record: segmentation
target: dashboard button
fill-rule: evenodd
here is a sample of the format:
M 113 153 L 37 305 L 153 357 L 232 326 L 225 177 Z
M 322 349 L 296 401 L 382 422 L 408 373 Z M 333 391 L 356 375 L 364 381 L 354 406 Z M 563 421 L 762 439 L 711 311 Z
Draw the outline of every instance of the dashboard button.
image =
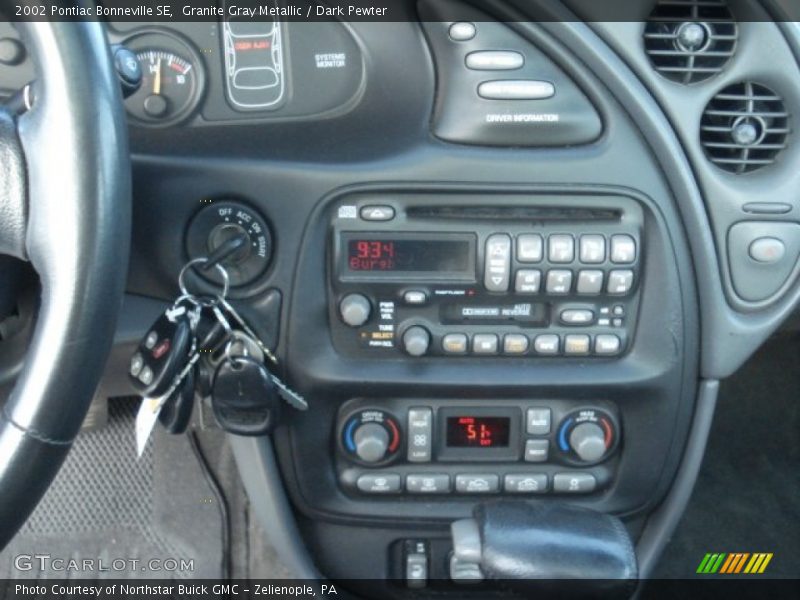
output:
M 631 289 L 633 285 L 633 279 L 634 275 L 632 270 L 613 270 L 609 272 L 607 287 L 607 293 L 615 295 L 623 295 L 628 293 Z
M 590 349 L 590 336 L 583 334 L 571 334 L 565 336 L 565 341 L 564 350 L 566 355 L 585 355 L 589 353 Z
M 430 462 L 432 453 L 432 409 L 427 407 L 418 407 L 409 409 L 408 416 L 408 443 L 407 458 L 409 462 Z
M 455 482 L 456 492 L 463 493 L 493 493 L 499 491 L 499 476 L 495 474 L 463 474 L 461 475 L 456 475 Z
M 553 482 L 553 489 L 556 492 L 569 493 L 588 493 L 594 491 L 596 484 L 596 478 L 590 473 L 559 473 L 554 475 Z
M 489 292 L 504 292 L 508 290 L 510 277 L 511 253 L 511 239 L 509 235 L 503 234 L 495 234 L 488 237 L 486 242 L 485 255 L 484 285 Z
M 419 290 L 409 290 L 404 293 L 403 298 L 404 302 L 408 305 L 423 305 L 427 303 L 428 298 L 426 292 Z
M 547 273 L 546 288 L 546 292 L 552 294 L 565 295 L 570 292 L 572 285 L 572 272 L 568 270 L 552 270 Z
M 518 52 L 512 51 L 476 51 L 467 55 L 465 61 L 467 68 L 474 70 L 514 70 L 522 67 L 524 63 L 524 56 Z
M 592 310 L 584 309 L 565 309 L 560 314 L 560 321 L 566 325 L 585 325 L 593 323 L 595 314 Z
M 606 246 L 604 235 L 593 234 L 581 236 L 579 244 L 579 261 L 586 264 L 597 264 L 601 263 L 605 260 L 606 252 Z
M 523 334 L 508 334 L 504 336 L 503 345 L 504 354 L 517 355 L 525 354 L 529 347 L 529 339 Z
M 552 83 L 544 81 L 532 80 L 496 80 L 480 83 L 478 87 L 478 95 L 484 99 L 499 100 L 531 100 L 546 99 L 555 95 L 555 88 Z
M 387 221 L 392 220 L 395 216 L 395 210 L 392 206 L 384 205 L 375 205 L 371 206 L 365 206 L 361 208 L 360 213 L 361 218 L 366 221 Z
M 596 336 L 595 343 L 595 353 L 598 355 L 615 355 L 619 353 L 621 346 L 621 341 L 618 336 L 611 334 L 602 334 Z
M 476 26 L 470 22 L 456 22 L 451 25 L 449 29 L 449 36 L 452 41 L 467 41 L 473 39 L 477 33 Z
M 548 256 L 551 263 L 569 263 L 573 261 L 575 255 L 574 238 L 568 234 L 555 234 L 548 237 Z
M 543 239 L 541 235 L 537 234 L 522 234 L 517 237 L 516 244 L 516 257 L 519 262 L 524 263 L 537 263 L 541 261 L 543 257 Z
M 547 475 L 543 474 L 507 474 L 504 478 L 504 491 L 512 493 L 545 493 L 547 489 Z
M 541 271 L 532 269 L 521 269 L 517 271 L 515 279 L 515 292 L 523 294 L 534 294 L 539 292 L 541 283 Z
M 527 433 L 533 435 L 546 435 L 550 433 L 551 425 L 551 408 L 530 408 L 527 410 L 526 427 Z
M 466 354 L 468 347 L 468 339 L 466 335 L 462 333 L 452 333 L 444 336 L 442 342 L 443 351 L 448 354 Z
M 630 235 L 622 234 L 618 234 L 611 237 L 611 250 L 610 254 L 611 262 L 618 264 L 629 264 L 635 262 L 636 256 L 636 242 Z
M 778 262 L 784 257 L 786 248 L 784 243 L 780 239 L 769 237 L 762 237 L 753 241 L 750 245 L 748 251 L 750 258 L 760 263 L 769 264 Z
M 406 490 L 411 493 L 427 494 L 446 493 L 450 491 L 450 477 L 446 474 L 409 474 L 406 478 Z
M 371 473 L 359 476 L 356 483 L 357 487 L 361 492 L 374 494 L 397 493 L 401 490 L 401 480 L 400 475 L 388 473 Z
M 476 334 L 473 338 L 473 353 L 478 354 L 497 354 L 499 341 L 497 334 Z
M 545 355 L 556 355 L 559 353 L 560 341 L 559 336 L 554 334 L 544 334 L 536 337 L 534 341 L 534 349 L 538 354 Z
M 535 440 L 526 440 L 524 461 L 529 462 L 546 462 L 549 455 L 549 440 L 543 440 L 535 439 Z
M 583 270 L 578 273 L 578 277 L 576 290 L 578 294 L 593 295 L 598 294 L 602 291 L 603 277 L 603 271 L 599 270 Z

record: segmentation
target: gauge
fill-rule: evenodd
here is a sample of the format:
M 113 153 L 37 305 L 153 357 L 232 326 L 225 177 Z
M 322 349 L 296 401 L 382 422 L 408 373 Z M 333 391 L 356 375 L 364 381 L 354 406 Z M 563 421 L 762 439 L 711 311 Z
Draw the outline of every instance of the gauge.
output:
M 142 84 L 139 90 L 125 101 L 129 115 L 137 122 L 152 125 L 167 125 L 176 123 L 189 116 L 196 107 L 202 92 L 203 73 L 200 60 L 188 44 L 171 35 L 160 33 L 146 33 L 135 36 L 124 44 L 135 53 L 141 65 L 143 76 Z

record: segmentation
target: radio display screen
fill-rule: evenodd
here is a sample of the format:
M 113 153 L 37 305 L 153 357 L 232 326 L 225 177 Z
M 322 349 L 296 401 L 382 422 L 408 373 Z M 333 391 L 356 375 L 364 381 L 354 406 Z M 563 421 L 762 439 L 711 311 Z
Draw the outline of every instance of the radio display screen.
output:
M 509 446 L 510 426 L 510 417 L 480 416 L 448 416 L 446 427 L 446 446 L 457 448 L 492 448 Z
M 347 267 L 350 272 L 358 273 L 367 272 L 439 272 L 462 273 L 469 271 L 472 266 L 470 242 L 465 240 L 440 240 L 399 238 L 387 237 L 366 239 L 352 238 L 347 240 Z

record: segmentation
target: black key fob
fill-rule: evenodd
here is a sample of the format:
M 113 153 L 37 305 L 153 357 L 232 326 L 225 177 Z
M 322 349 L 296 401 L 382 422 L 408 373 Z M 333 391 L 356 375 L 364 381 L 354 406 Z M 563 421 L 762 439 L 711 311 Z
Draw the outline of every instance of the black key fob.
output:
M 279 418 L 280 403 L 276 388 L 266 367 L 260 362 L 250 357 L 242 356 L 226 360 L 220 364 L 215 373 L 211 396 L 214 415 L 222 428 L 234 434 L 253 436 L 266 434 L 270 432 Z
M 190 371 L 181 384 L 165 402 L 158 416 L 159 421 L 166 431 L 172 434 L 180 434 L 185 432 L 191 419 L 194 405 L 195 393 L 196 368 Z
M 129 375 L 134 387 L 142 395 L 148 397 L 157 397 L 165 393 L 173 383 L 175 378 L 187 362 L 191 348 L 192 330 L 189 319 L 185 313 L 171 316 L 168 311 L 156 321 L 139 344 L 131 359 Z

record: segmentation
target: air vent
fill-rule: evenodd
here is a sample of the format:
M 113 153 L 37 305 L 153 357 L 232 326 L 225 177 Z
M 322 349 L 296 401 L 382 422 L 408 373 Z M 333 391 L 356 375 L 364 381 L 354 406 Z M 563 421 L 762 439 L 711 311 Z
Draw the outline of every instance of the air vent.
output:
M 654 68 L 664 77 L 683 84 L 696 83 L 711 78 L 722 70 L 735 51 L 738 35 L 737 26 L 724 0 L 659 0 L 647 21 L 644 33 L 645 50 Z
M 778 155 L 786 146 L 786 139 L 789 132 L 789 116 L 782 100 L 777 94 L 765 86 L 750 82 L 744 82 L 727 86 L 709 102 L 702 116 L 700 138 L 709 159 L 722 169 L 736 173 L 746 173 L 773 163 Z

